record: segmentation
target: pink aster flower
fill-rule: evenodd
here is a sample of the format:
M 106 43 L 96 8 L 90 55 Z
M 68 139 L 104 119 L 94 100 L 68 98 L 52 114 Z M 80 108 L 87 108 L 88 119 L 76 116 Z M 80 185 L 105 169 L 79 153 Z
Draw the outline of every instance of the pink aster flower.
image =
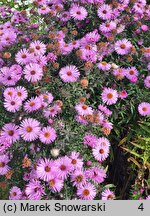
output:
M 109 22 L 103 23 L 99 26 L 99 30 L 103 33 L 111 32 L 112 30 L 116 29 L 116 25 L 117 27 L 116 22 L 112 21 Z
M 56 160 L 55 163 L 55 170 L 57 177 L 63 179 L 63 180 L 67 178 L 67 177 L 74 168 L 71 162 L 71 159 L 69 157 L 65 156 L 66 157 L 62 157 Z
M 8 98 L 13 97 L 16 95 L 16 91 L 15 88 L 11 87 L 5 89 L 3 94 L 4 96 L 4 98 Z
M 131 67 L 127 69 L 126 70 L 126 76 L 130 81 L 133 77 L 137 76 L 136 77 L 138 76 L 138 72 L 136 68 L 135 67 Z
M 49 52 L 47 56 L 47 60 L 50 62 L 55 62 L 57 60 L 57 56 L 52 52 Z
M 21 124 L 19 128 L 19 132 L 21 136 L 24 139 L 22 140 L 28 141 L 30 142 L 36 140 L 39 136 L 41 127 L 40 129 L 40 122 L 39 122 L 36 120 L 32 118 L 28 118 L 24 119 L 21 123 Z
M 97 146 L 98 140 L 98 139 L 95 135 L 91 134 L 88 134 L 84 136 L 84 139 L 83 144 L 86 145 L 87 145 L 93 148 Z
M 104 61 L 97 64 L 97 65 L 100 70 L 106 71 L 110 70 L 111 66 L 110 64 Z
M 60 15 L 60 17 L 59 17 L 62 22 L 67 22 L 70 18 L 70 13 L 67 11 L 63 11 Z
M 102 98 L 103 103 L 106 103 L 107 105 L 111 105 L 116 103 L 118 99 L 118 94 L 116 90 L 109 88 L 104 88 L 104 89 L 101 96 Z
M 53 175 L 56 170 L 55 166 L 54 165 L 54 161 L 49 159 L 43 158 L 45 159 L 40 159 L 38 162 L 36 170 L 37 177 L 43 180 L 48 182 L 53 176 Z
M 42 79 L 43 73 L 43 71 L 42 66 L 41 68 L 38 64 L 34 63 L 29 63 L 31 64 L 26 65 L 24 69 L 24 73 L 25 79 L 29 82 L 36 82 Z
M 94 183 L 98 183 L 99 184 L 103 182 L 104 182 L 104 181 L 106 177 L 106 171 L 103 169 L 95 166 L 91 168 L 86 171 L 86 176 L 90 179 L 94 181 Z
M 141 114 L 139 115 L 145 116 L 149 116 L 150 114 L 150 103 L 146 102 L 141 102 L 143 103 L 140 103 L 138 107 L 138 112 Z
M 42 102 L 40 98 L 38 97 L 33 98 L 35 97 L 33 97 L 31 98 L 27 101 L 25 102 L 24 106 L 24 110 L 29 113 L 39 110 L 41 107 Z
M 57 137 L 56 132 L 52 127 L 48 126 L 49 127 L 44 127 L 41 131 L 39 137 L 40 141 L 45 144 L 50 144 L 55 141 L 56 137 Z
M 5 98 L 4 102 L 4 106 L 7 111 L 12 112 L 14 113 L 20 109 L 22 105 L 22 101 L 16 96 L 12 96 L 14 97 L 9 97 Z
M 128 97 L 128 94 L 126 90 L 122 90 L 119 94 L 119 98 L 124 99 Z
M 26 88 L 21 86 L 18 86 L 15 88 L 17 97 L 22 101 L 26 100 L 28 96 L 28 93 Z
M 115 198 L 115 196 L 113 192 L 108 189 L 105 189 L 102 193 L 102 200 L 114 200 Z
M 103 144 L 104 143 L 102 143 L 98 145 L 92 149 L 92 151 L 94 158 L 98 161 L 103 162 L 105 159 L 106 161 L 106 159 L 109 155 L 109 147 L 108 146 Z
M 56 104 L 51 107 L 46 108 L 44 111 L 44 116 L 47 118 L 51 117 L 55 117 L 58 113 L 60 111 L 60 107 Z
M 39 66 L 41 67 L 46 66 L 47 62 L 47 57 L 45 56 L 37 55 L 36 57 L 35 55 L 34 63 L 41 65 Z
M 82 6 L 77 5 L 73 5 L 70 10 L 70 16 L 74 18 L 74 20 L 77 20 L 81 21 L 85 19 L 87 17 L 88 13 L 86 9 Z
M 11 72 L 10 68 L 6 67 L 2 67 L 0 70 L 0 83 L 1 83 L 6 86 L 14 86 L 16 83 L 16 79 L 12 76 L 12 72 Z
M 108 20 L 111 19 L 112 14 L 112 10 L 110 6 L 111 5 L 106 4 L 102 4 L 99 8 L 97 12 L 99 17 L 100 18 L 104 20 Z
M 10 68 L 10 72 L 12 77 L 15 81 L 16 82 L 20 80 L 22 76 L 23 73 L 22 68 L 21 66 L 17 64 L 13 64 Z
M 33 58 L 33 54 L 29 53 L 30 52 L 26 49 L 24 48 L 22 49 L 16 54 L 15 59 L 17 63 L 23 65 L 27 64 L 31 62 Z
M 99 104 L 98 109 L 107 116 L 111 116 L 112 115 L 112 111 L 105 106 L 104 105 L 100 105 Z
M 82 169 L 78 169 L 74 171 L 71 176 L 71 182 L 73 182 L 73 186 L 79 187 L 86 184 L 87 179 L 85 173 Z
M 8 165 L 7 165 L 10 160 L 7 154 L 3 154 L 5 155 L 0 155 L 0 175 L 5 175 L 10 169 Z
M 87 200 L 93 200 L 95 198 L 96 194 L 96 190 L 93 184 L 89 183 L 86 184 L 81 186 L 77 189 L 77 195 L 78 195 L 80 199 Z
M 110 144 L 109 140 L 105 137 L 100 137 L 99 139 L 98 137 L 97 144 L 97 145 L 101 145 L 105 146 L 109 148 Z
M 60 192 L 62 189 L 64 185 L 64 181 L 63 180 L 58 178 L 54 175 L 54 177 L 53 175 L 49 181 L 48 180 L 49 189 L 54 192 Z
M 30 49 L 34 50 L 34 54 L 39 55 L 44 55 L 46 51 L 46 45 L 40 41 L 35 41 L 30 44 Z
M 50 92 L 46 92 L 41 95 L 41 96 L 44 102 L 46 102 L 48 104 L 52 103 L 54 98 L 52 94 Z
M 76 121 L 81 124 L 87 125 L 88 123 L 88 122 L 83 115 L 76 115 L 75 118 Z
M 15 186 L 13 186 L 10 190 L 9 194 L 10 192 L 9 199 L 10 200 L 20 200 L 22 196 L 22 193 L 19 187 Z
M 144 81 L 144 85 L 148 88 L 150 88 L 150 76 L 147 76 Z
M 69 157 L 71 160 L 71 164 L 73 165 L 75 169 L 81 169 L 83 166 L 83 158 L 80 157 L 80 153 L 78 152 L 73 151 Z
M 60 78 L 65 82 L 76 82 L 80 75 L 80 73 L 76 66 L 72 65 L 67 66 L 62 68 L 61 69 L 59 73 Z
M 29 200 L 39 200 L 41 199 L 43 195 L 45 195 L 44 189 L 42 185 L 41 186 L 40 181 L 36 180 L 32 180 L 28 183 L 30 184 L 27 184 L 25 189 L 25 193 L 27 196 Z
M 73 49 L 72 44 L 68 43 L 70 44 L 68 44 L 62 40 L 62 41 L 59 42 L 60 46 L 61 54 L 64 55 L 69 55 L 69 53 L 71 53 Z
M 125 77 L 126 73 L 126 69 L 124 68 L 119 68 L 114 70 L 113 71 L 113 75 L 119 80 L 123 79 Z
M 20 136 L 19 135 L 18 125 L 17 127 L 14 123 L 8 123 L 4 125 L 2 129 L 1 136 L 5 138 L 6 139 L 8 139 L 10 143 L 13 143 L 19 140 Z
M 77 111 L 79 115 L 89 115 L 93 114 L 93 112 L 92 108 L 84 104 L 80 103 L 81 104 L 77 104 L 75 107 L 76 112 Z
M 127 55 L 130 51 L 132 46 L 131 42 L 126 39 L 121 39 L 123 40 L 119 40 L 115 43 L 114 47 L 116 52 L 121 55 Z
M 9 149 L 12 144 L 13 143 L 9 143 L 11 142 L 6 138 L 5 138 L 0 135 L 0 155 L 5 153 L 7 149 Z

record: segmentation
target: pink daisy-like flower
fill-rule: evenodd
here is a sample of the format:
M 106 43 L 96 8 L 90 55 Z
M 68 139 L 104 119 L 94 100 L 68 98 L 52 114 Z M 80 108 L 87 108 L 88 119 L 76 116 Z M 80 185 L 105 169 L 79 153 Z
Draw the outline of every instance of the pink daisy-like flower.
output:
M 110 144 L 109 140 L 105 137 L 100 137 L 99 139 L 98 137 L 97 144 L 98 145 L 102 145 L 108 147 L 110 146 Z
M 40 41 L 35 41 L 30 44 L 30 49 L 34 50 L 34 53 L 37 55 L 44 55 L 46 51 L 46 45 Z
M 24 139 L 22 140 L 28 141 L 30 142 L 36 140 L 39 136 L 41 127 L 40 129 L 40 122 L 39 122 L 36 120 L 32 118 L 28 118 L 24 119 L 21 123 L 21 124 L 19 128 L 19 132 L 21 136 Z
M 88 106 L 85 104 L 79 103 L 81 104 L 77 104 L 75 107 L 76 112 L 77 111 L 79 115 L 84 115 L 82 116 L 86 115 L 90 115 L 94 113 L 93 112 L 92 108 Z
M 116 22 L 112 21 L 104 23 L 103 23 L 99 26 L 99 30 L 103 33 L 111 32 L 112 30 L 116 29 Z
M 102 193 L 102 200 L 114 200 L 115 198 L 115 196 L 113 192 L 108 189 L 105 189 Z
M 7 111 L 15 113 L 15 112 L 19 110 L 22 105 L 22 101 L 16 96 L 12 96 L 14 97 L 9 97 L 5 98 L 4 104 L 4 108 L 5 107 Z
M 75 118 L 76 121 L 81 124 L 87 125 L 88 123 L 88 122 L 83 115 L 76 115 Z
M 27 64 L 32 61 L 33 57 L 34 56 L 30 53 L 29 52 L 28 50 L 24 48 L 25 49 L 22 49 L 16 54 L 15 59 L 17 63 L 23 65 Z
M 72 44 L 68 44 L 62 40 L 62 41 L 59 42 L 60 46 L 60 48 L 62 55 L 67 55 L 72 52 L 73 49 Z
M 101 70 L 106 71 L 110 70 L 111 66 L 110 64 L 104 61 L 102 62 L 97 64 L 98 68 Z
M 36 63 L 40 65 L 40 67 L 46 66 L 47 62 L 47 57 L 45 56 L 37 55 L 36 57 L 35 55 L 34 63 Z
M 56 160 L 55 163 L 55 170 L 57 177 L 63 179 L 63 180 L 67 178 L 67 177 L 74 168 L 71 162 L 71 159 L 69 157 L 65 156 L 66 157 L 62 157 Z
M 98 138 L 94 135 L 92 134 L 88 134 L 84 136 L 84 139 L 83 144 L 86 145 L 87 145 L 93 148 L 97 146 L 98 142 Z
M 80 199 L 87 200 L 93 200 L 95 198 L 96 194 L 96 190 L 93 184 L 89 183 L 86 184 L 81 186 L 77 189 L 77 195 L 78 195 Z
M 53 175 L 49 181 L 48 180 L 49 189 L 54 192 L 60 192 L 62 189 L 64 185 L 64 181 L 63 180 L 58 178 L 54 175 L 54 177 Z
M 10 68 L 6 67 L 2 67 L 0 70 L 0 83 L 1 83 L 6 86 L 14 86 L 16 83 L 16 79 L 12 76 L 12 72 L 11 72 Z
M 41 102 L 42 102 L 40 98 L 38 97 L 33 98 L 35 97 L 30 98 L 28 101 L 25 102 L 24 106 L 24 110 L 29 113 L 36 111 L 41 108 Z
M 150 114 L 150 103 L 146 102 L 141 102 L 143 103 L 140 103 L 138 107 L 138 112 L 141 114 L 139 115 L 145 116 L 149 116 Z
M 105 159 L 106 161 L 106 159 L 109 155 L 109 147 L 108 146 L 101 143 L 101 144 L 98 145 L 92 149 L 92 151 L 94 158 L 98 161 L 103 162 Z
M 112 115 L 112 111 L 107 108 L 107 107 L 103 105 L 99 105 L 98 108 L 99 110 L 107 116 L 111 116 Z
M 48 182 L 53 176 L 53 175 L 56 170 L 55 166 L 54 165 L 54 161 L 49 159 L 43 158 L 45 159 L 40 159 L 38 162 L 36 170 L 37 177 L 43 180 Z
M 72 65 L 67 66 L 62 68 L 61 69 L 59 73 L 60 78 L 65 82 L 76 82 L 80 75 L 80 73 L 76 66 Z
M 15 88 L 17 97 L 22 101 L 26 100 L 28 96 L 28 93 L 25 87 L 19 86 L 18 86 Z
M 27 184 L 25 189 L 25 193 L 27 196 L 29 200 L 39 200 L 41 199 L 43 195 L 45 195 L 44 189 L 42 185 L 41 186 L 40 181 L 36 180 L 32 180 L 28 183 L 30 184 Z
M 46 5 L 41 6 L 43 7 L 38 8 L 37 12 L 40 14 L 44 15 L 49 13 L 50 12 L 50 8 Z
M 133 77 L 137 76 L 136 77 L 138 76 L 138 72 L 136 68 L 134 67 L 130 67 L 132 68 L 128 68 L 126 71 L 126 76 L 130 81 Z
M 87 170 L 86 172 L 86 176 L 90 179 L 94 181 L 94 183 L 99 183 L 97 184 L 104 182 L 104 180 L 106 177 L 106 171 L 104 169 L 94 166 L 96 167 L 93 167 Z
M 126 69 L 124 68 L 120 68 L 113 70 L 113 74 L 117 79 L 121 79 L 120 80 L 124 78 L 126 74 Z
M 106 4 L 102 4 L 99 8 L 97 12 L 99 17 L 100 18 L 104 20 L 108 20 L 111 19 L 112 14 L 112 10 L 110 6 L 111 5 Z
M 0 175 L 5 175 L 10 169 L 8 165 L 7 165 L 10 160 L 8 156 L 9 155 L 4 154 L 6 155 L 0 155 Z
M 78 169 L 74 171 L 71 176 L 71 182 L 73 182 L 73 185 L 77 187 L 79 187 L 86 184 L 87 179 L 85 173 L 82 169 Z
M 144 81 L 144 85 L 148 88 L 150 88 L 150 76 L 147 76 Z
M 70 18 L 70 13 L 67 11 L 63 11 L 60 15 L 60 17 L 59 17 L 62 22 L 67 22 Z
M 123 55 L 127 55 L 130 51 L 132 46 L 131 42 L 126 39 L 121 39 L 123 40 L 118 40 L 115 44 L 114 46 L 115 50 L 117 53 L 118 54 Z
M 101 96 L 102 98 L 103 103 L 106 103 L 107 105 L 111 105 L 116 103 L 118 99 L 118 94 L 116 90 L 109 88 L 104 88 L 104 89 Z
M 71 164 L 73 165 L 75 169 L 81 169 L 83 166 L 83 158 L 80 157 L 80 153 L 78 152 L 73 151 L 69 157 L 71 160 Z
M 24 69 L 24 73 L 23 71 L 26 80 L 29 82 L 36 82 L 42 79 L 43 73 L 43 71 L 42 66 L 41 68 L 38 64 L 34 63 L 29 63 L 31 64 L 26 65 Z
M 15 88 L 11 87 L 5 89 L 3 94 L 4 96 L 4 98 L 8 98 L 13 97 L 16 95 L 16 91 Z
M 56 137 L 57 137 L 56 132 L 52 127 L 48 126 L 49 127 L 44 127 L 41 131 L 39 137 L 40 141 L 45 144 L 50 144 L 55 141 Z
M 87 10 L 83 7 L 78 5 L 73 5 L 70 10 L 70 16 L 74 18 L 74 20 L 79 20 L 80 21 L 84 20 L 87 16 L 88 14 Z
M 15 186 L 13 186 L 10 190 L 9 200 L 20 200 L 22 196 L 22 193 L 19 187 Z
M 47 118 L 51 117 L 55 117 L 58 113 L 60 111 L 60 107 L 59 106 L 55 104 L 54 106 L 46 108 L 44 111 L 44 116 Z
M 49 92 L 45 92 L 45 93 L 41 95 L 41 96 L 45 103 L 46 102 L 48 104 L 52 103 L 54 98 L 52 94 Z
M 128 94 L 126 90 L 122 90 L 119 94 L 119 98 L 124 99 L 128 97 Z
M 9 149 L 12 144 L 13 143 L 9 143 L 11 142 L 6 138 L 5 138 L 0 135 L 0 155 L 5 153 L 7 149 Z
M 13 143 L 19 140 L 20 136 L 19 135 L 18 125 L 17 127 L 16 125 L 12 123 L 7 123 L 9 124 L 5 124 L 2 129 L 1 136 L 5 138 L 6 139 L 8 139 L 10 143 Z

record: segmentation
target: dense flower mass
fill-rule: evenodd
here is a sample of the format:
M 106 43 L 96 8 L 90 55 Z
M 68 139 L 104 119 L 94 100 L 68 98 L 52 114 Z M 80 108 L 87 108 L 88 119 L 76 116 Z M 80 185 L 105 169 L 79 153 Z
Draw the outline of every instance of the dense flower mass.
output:
M 139 190 L 139 199 L 149 199 L 147 181 L 143 178 L 148 175 L 149 158 L 147 154 L 149 148 L 143 153 L 145 147 L 133 142 L 138 126 L 143 121 L 148 122 L 150 115 L 150 100 L 149 96 L 150 82 L 150 48 L 148 43 L 149 33 L 150 7 L 147 0 L 125 0 L 121 1 L 91 0 L 72 1 L 62 0 L 41 0 L 15 1 L 12 0 L 0 3 L 0 66 L 1 103 L 0 156 L 0 198 L 11 199 L 9 200 L 74 199 L 90 200 L 97 199 L 105 200 L 124 199 L 129 198 L 129 191 L 123 195 L 124 191 L 132 189 L 130 183 L 135 180 L 136 186 L 140 184 L 136 169 L 134 174 L 129 177 L 129 172 L 134 169 L 128 169 L 127 161 L 132 163 L 139 168 L 141 173 L 148 172 L 141 177 L 141 184 L 143 188 Z M 7 190 L 5 197 L 1 197 L 1 190 Z M 135 147 L 131 150 L 127 148 L 130 143 Z M 130 155 L 125 156 L 123 150 L 127 151 Z M 135 148 L 139 148 L 138 153 L 134 153 Z M 126 142 L 126 149 L 122 146 Z M 149 133 L 149 127 L 145 131 Z M 142 158 L 142 165 L 139 163 Z

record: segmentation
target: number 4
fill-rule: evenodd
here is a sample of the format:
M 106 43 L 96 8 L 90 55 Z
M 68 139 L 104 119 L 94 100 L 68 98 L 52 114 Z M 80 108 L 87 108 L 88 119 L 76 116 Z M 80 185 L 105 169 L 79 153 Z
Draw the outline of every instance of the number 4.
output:
M 139 210 L 143 211 L 144 210 L 143 203 L 141 203 L 138 208 Z

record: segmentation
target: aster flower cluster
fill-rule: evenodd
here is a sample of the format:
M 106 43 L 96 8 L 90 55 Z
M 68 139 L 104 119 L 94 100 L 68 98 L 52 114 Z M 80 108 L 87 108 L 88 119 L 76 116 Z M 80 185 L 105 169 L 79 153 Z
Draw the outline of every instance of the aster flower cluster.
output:
M 148 22 L 150 18 L 150 8 L 146 0 L 128 1 L 130 0 L 118 1 L 92 0 L 71 1 L 63 0 L 32 0 L 29 8 L 17 10 L 4 5 L 0 7 L 0 14 L 3 21 L 0 27 L 0 84 L 2 88 L 1 100 L 2 116 L 0 135 L 0 175 L 5 182 L 6 178 L 10 189 L 8 197 L 12 200 L 26 199 L 33 200 L 61 198 L 66 199 L 64 191 L 67 186 L 70 193 L 70 199 L 80 199 L 87 200 L 100 199 L 105 200 L 116 199 L 115 192 L 104 184 L 109 182 L 110 170 L 104 167 L 111 163 L 114 141 L 121 132 L 118 132 L 118 126 L 125 128 L 122 134 L 126 133 L 126 122 L 130 124 L 128 128 L 137 123 L 139 119 L 150 116 L 150 101 L 148 96 L 150 87 L 150 48 L 147 42 L 149 29 Z M 14 171 L 18 175 L 22 184 L 18 184 Z M 128 120 L 130 111 L 134 119 L 134 123 L 132 118 Z

